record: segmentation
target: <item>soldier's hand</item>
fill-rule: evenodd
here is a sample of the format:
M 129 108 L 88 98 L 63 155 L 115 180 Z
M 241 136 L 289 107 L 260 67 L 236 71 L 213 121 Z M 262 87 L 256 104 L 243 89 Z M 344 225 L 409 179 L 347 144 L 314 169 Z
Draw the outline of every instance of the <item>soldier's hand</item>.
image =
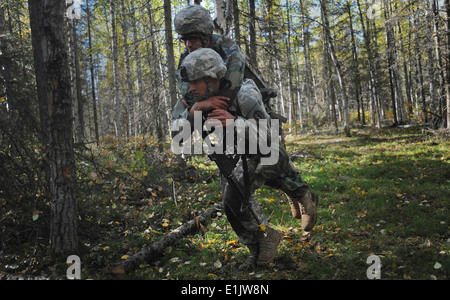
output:
M 191 114 L 195 111 L 209 111 L 217 109 L 222 109 L 226 110 L 228 108 L 230 100 L 229 98 L 221 96 L 214 96 L 207 99 L 195 103 L 191 110 Z
M 236 117 L 226 110 L 222 109 L 217 109 L 208 114 L 207 120 L 213 120 L 218 123 L 212 123 L 211 125 L 218 127 L 225 127 L 233 122 L 235 118 Z

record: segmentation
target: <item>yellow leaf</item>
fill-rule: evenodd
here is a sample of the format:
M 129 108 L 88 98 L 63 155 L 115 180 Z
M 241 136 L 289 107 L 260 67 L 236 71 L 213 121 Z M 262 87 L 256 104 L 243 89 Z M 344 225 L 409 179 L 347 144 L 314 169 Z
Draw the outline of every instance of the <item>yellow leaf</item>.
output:
M 361 212 L 357 212 L 358 217 L 366 217 L 367 213 L 364 211 L 359 211 Z
M 162 224 L 163 227 L 167 227 L 169 224 L 166 222 Z
M 275 202 L 275 199 L 274 198 L 270 198 L 269 201 L 270 203 Z
M 124 260 L 128 259 L 129 256 L 128 255 L 124 255 L 120 258 Z
M 264 224 L 261 224 L 258 226 L 261 231 L 264 232 L 266 231 L 266 228 Z

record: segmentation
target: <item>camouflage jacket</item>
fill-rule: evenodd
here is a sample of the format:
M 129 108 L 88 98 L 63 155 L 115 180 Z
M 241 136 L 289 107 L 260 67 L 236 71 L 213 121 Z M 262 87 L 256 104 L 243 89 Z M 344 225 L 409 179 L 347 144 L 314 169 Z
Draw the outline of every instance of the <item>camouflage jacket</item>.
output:
M 241 85 L 244 77 L 245 63 L 245 55 L 237 44 L 232 41 L 229 37 L 217 35 L 213 35 L 211 43 L 211 48 L 217 52 L 221 56 L 225 63 L 227 68 L 227 71 L 224 77 L 227 80 L 231 83 L 230 89 L 234 90 Z M 186 51 L 180 57 L 178 69 L 176 73 L 179 90 L 183 98 L 178 101 L 173 110 L 172 115 L 174 119 L 182 118 L 186 118 L 186 107 L 182 100 L 189 90 L 189 83 L 182 80 L 180 73 L 180 66 L 184 59 L 190 52 Z

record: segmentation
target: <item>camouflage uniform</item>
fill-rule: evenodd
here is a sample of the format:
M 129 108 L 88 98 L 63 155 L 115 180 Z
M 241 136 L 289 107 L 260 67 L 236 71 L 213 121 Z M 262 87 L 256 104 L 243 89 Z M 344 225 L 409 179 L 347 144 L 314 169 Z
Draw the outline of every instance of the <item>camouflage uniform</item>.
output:
M 267 228 L 267 219 L 264 215 L 257 200 L 255 198 L 255 191 L 264 185 L 281 190 L 292 197 L 300 198 L 308 192 L 308 185 L 303 180 L 290 159 L 282 143 L 279 143 L 279 158 L 276 164 L 272 165 L 261 165 L 259 156 L 251 156 L 247 158 L 247 173 L 249 186 L 245 186 L 244 164 L 241 157 L 234 170 L 233 174 L 242 186 L 243 189 L 248 188 L 251 196 L 249 200 L 250 204 L 260 220 Z M 248 210 L 240 211 L 241 203 L 238 198 L 225 180 L 222 180 L 222 195 L 225 212 L 229 221 L 241 242 L 247 245 L 256 244 L 260 237 L 259 225 Z M 253 119 L 270 119 L 269 115 L 266 113 L 259 90 L 254 82 L 250 79 L 244 79 L 241 89 L 237 94 L 237 101 L 233 102 L 228 109 L 232 114 L 238 115 L 238 119 L 246 120 Z
M 182 38 L 197 37 L 210 41 L 210 48 L 216 51 L 222 58 L 226 66 L 227 70 L 224 78 L 231 83 L 229 89 L 236 90 L 242 83 L 244 77 L 245 63 L 246 57 L 237 44 L 232 41 L 229 37 L 213 34 L 214 24 L 208 11 L 204 8 L 198 5 L 194 5 L 183 8 L 176 16 L 174 22 L 176 31 Z M 180 72 L 180 68 L 185 58 L 190 53 L 187 49 L 180 57 L 179 62 L 179 66 L 176 75 L 178 83 L 178 87 L 182 97 L 175 106 L 172 113 L 174 118 L 178 118 L 185 113 L 186 105 L 192 105 L 195 100 L 189 98 L 188 92 L 189 90 L 189 83 L 182 80 Z
M 230 38 L 223 36 L 213 35 L 211 49 L 215 50 L 222 58 L 227 68 L 227 71 L 224 77 L 227 80 L 231 83 L 230 89 L 233 90 L 237 89 L 242 83 L 244 75 L 245 63 L 245 55 L 241 50 Z M 189 83 L 184 81 L 181 79 L 180 68 L 185 58 L 189 53 L 186 51 L 181 55 L 178 69 L 176 73 L 178 84 L 178 88 L 183 98 L 179 100 L 173 110 L 172 114 L 174 118 L 180 117 L 185 111 L 186 107 L 185 103 L 192 105 L 192 98 L 190 101 L 187 96 L 189 89 Z
M 235 177 L 243 189 L 249 189 L 251 196 L 249 200 L 250 204 L 260 221 L 267 226 L 267 219 L 264 215 L 254 195 L 256 190 L 265 184 L 274 188 L 280 189 L 292 197 L 300 198 L 308 192 L 308 187 L 307 183 L 303 181 L 299 173 L 295 168 L 282 144 L 283 143 L 279 143 L 279 158 L 276 164 L 272 165 L 261 165 L 259 156 L 249 156 L 245 158 L 247 162 L 247 179 L 245 178 L 244 169 L 244 163 L 241 157 L 233 171 Z M 241 242 L 247 245 L 257 244 L 263 233 L 259 230 L 258 223 L 248 209 L 241 212 L 241 202 L 227 182 L 222 178 L 221 184 L 222 190 L 222 195 L 225 212 L 229 221 Z M 235 115 L 239 119 L 245 122 L 251 119 L 270 119 L 264 107 L 261 94 L 255 83 L 250 79 L 244 79 L 240 88 L 239 88 L 235 99 L 232 99 L 228 111 Z M 205 70 L 210 69 L 197 61 L 201 57 L 202 61 L 208 61 L 208 55 L 214 56 L 214 52 L 209 49 L 199 49 L 191 53 L 182 65 L 188 70 L 187 75 L 191 81 L 205 76 Z M 182 118 L 192 121 L 188 111 L 185 108 L 182 113 L 174 115 L 175 119 Z M 200 74 L 193 78 L 197 69 Z M 221 72 L 224 70 L 218 67 L 217 72 Z

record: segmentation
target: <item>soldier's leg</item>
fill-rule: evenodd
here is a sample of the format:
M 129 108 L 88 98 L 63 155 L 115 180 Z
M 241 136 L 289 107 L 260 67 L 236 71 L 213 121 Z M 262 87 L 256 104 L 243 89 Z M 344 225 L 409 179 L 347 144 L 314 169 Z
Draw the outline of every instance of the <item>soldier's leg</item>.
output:
M 224 209 L 231 226 L 238 236 L 241 242 L 245 244 L 254 244 L 258 242 L 259 224 L 252 214 L 249 209 L 241 211 L 242 206 L 242 202 L 227 182 L 225 178 L 222 177 L 222 197 L 224 205 Z M 243 163 L 240 159 L 233 172 L 233 173 L 242 191 L 248 190 L 250 196 L 249 201 L 251 207 L 261 222 L 267 227 L 267 219 L 262 212 L 261 208 L 254 196 L 255 190 L 261 186 L 262 186 L 263 182 L 255 181 L 254 178 L 255 163 L 249 160 L 248 165 L 249 186 L 245 186 Z
M 302 219 L 302 228 L 307 231 L 311 230 L 315 224 L 317 219 L 317 214 L 318 196 L 310 192 L 310 187 L 302 178 L 299 172 L 290 159 L 284 147 L 280 144 L 280 151 L 279 160 L 277 164 L 270 166 L 260 166 L 255 173 L 262 175 L 265 179 L 265 184 L 271 187 L 279 189 L 287 194 L 292 214 L 295 218 Z
M 249 202 L 250 207 L 256 215 L 258 219 L 257 221 L 249 209 L 241 211 L 242 202 L 227 182 L 222 185 L 224 208 L 229 222 L 243 244 L 247 245 L 250 251 L 249 257 L 240 269 L 246 269 L 253 267 L 257 264 L 266 264 L 272 260 L 276 253 L 277 247 L 281 237 L 279 233 L 267 226 L 267 219 L 264 215 L 258 202 L 254 197 L 254 193 L 256 189 L 263 185 L 261 178 L 255 178 L 254 173 L 257 163 L 249 159 L 248 166 L 249 185 L 245 187 L 244 170 L 242 160 L 239 161 L 233 173 L 238 182 L 242 188 L 249 188 L 250 195 Z M 261 231 L 258 220 L 262 222 L 266 228 L 265 232 Z

